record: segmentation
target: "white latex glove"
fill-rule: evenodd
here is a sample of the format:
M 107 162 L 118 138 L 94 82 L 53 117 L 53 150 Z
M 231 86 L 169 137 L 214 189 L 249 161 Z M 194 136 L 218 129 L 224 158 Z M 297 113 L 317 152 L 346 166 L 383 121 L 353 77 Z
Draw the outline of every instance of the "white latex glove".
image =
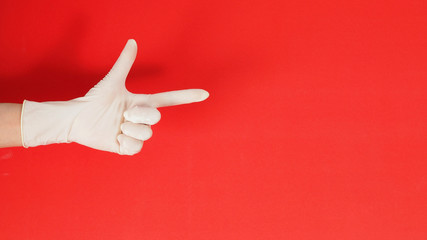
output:
M 129 40 L 118 59 L 108 74 L 83 97 L 78 98 L 67 101 L 43 102 L 24 101 L 21 118 L 22 142 L 24 147 L 30 147 L 55 143 L 66 143 L 75 142 L 96 149 L 113 152 L 124 155 L 132 155 L 138 153 L 141 149 L 144 141 L 152 136 L 151 126 L 160 120 L 160 113 L 156 108 L 204 101 L 210 95 L 203 89 L 193 89 L 167 92 L 155 94 L 133 94 L 125 89 L 125 80 L 135 59 L 137 51 L 137 46 L 135 40 Z

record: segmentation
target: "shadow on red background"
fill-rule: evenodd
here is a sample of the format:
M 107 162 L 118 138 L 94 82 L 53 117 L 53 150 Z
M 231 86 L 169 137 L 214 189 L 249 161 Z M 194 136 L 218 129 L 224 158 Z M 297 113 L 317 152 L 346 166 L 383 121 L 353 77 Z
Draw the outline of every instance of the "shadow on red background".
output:
M 56 40 L 50 42 L 48 48 L 44 50 L 44 55 L 30 68 L 11 76 L 0 75 L 1 80 L 7 90 L 7 94 L 2 94 L 1 99 L 2 102 L 15 102 L 22 99 L 27 99 L 37 101 L 54 101 L 69 100 L 83 95 L 108 73 L 109 69 L 89 69 L 85 68 L 79 63 L 79 59 L 76 55 L 82 43 L 81 43 L 87 31 L 86 27 L 89 22 L 82 17 L 78 17 L 71 22 L 68 26 L 64 26 L 63 36 Z M 162 70 L 159 65 L 151 64 L 133 66 L 130 76 L 130 82 L 134 79 L 143 79 L 155 75 L 161 74 Z M 111 57 L 118 57 L 119 53 Z M 113 60 L 110 67 L 114 64 Z

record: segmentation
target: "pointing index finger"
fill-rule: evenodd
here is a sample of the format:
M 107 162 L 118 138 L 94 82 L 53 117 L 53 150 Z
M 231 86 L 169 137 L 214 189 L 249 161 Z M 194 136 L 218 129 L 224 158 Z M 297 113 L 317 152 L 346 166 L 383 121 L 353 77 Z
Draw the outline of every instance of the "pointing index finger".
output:
M 149 95 L 147 102 L 149 106 L 156 107 L 162 107 L 173 106 L 177 105 L 186 104 L 203 101 L 209 97 L 209 93 L 202 89 L 189 89 L 183 90 L 172 91 L 160 93 Z

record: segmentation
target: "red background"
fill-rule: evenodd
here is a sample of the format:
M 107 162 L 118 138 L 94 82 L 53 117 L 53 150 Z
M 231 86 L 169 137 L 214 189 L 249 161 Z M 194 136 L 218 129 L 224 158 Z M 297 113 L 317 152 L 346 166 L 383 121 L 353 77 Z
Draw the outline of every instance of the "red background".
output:
M 399 1 L 239 0 L 121 1 L 98 2 L 81 0 L 62 2 L 52 0 L 26 1 L 2 0 L 0 8 L 0 102 L 67 100 L 83 95 L 107 73 L 129 38 L 135 38 L 139 45 L 138 56 L 127 82 L 128 89 L 136 93 L 149 93 L 188 88 L 204 88 L 211 93 L 210 99 L 202 103 L 160 109 L 163 119 L 155 126 L 153 138 L 146 142 L 140 155 L 129 157 L 93 150 L 77 144 L 58 144 L 28 149 L 18 148 L 0 149 L 0 239 L 337 239 L 427 239 L 427 83 L 427 27 L 427 4 L 421 0 Z

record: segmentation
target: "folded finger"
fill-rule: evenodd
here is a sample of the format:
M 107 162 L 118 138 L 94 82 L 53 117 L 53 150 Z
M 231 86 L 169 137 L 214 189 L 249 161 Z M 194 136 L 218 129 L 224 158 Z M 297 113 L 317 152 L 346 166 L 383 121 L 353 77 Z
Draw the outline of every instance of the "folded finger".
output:
M 140 107 L 136 106 L 124 112 L 124 118 L 128 121 L 135 123 L 140 123 L 149 125 L 153 125 L 160 121 L 161 116 L 160 112 L 155 108 L 149 107 Z
M 141 151 L 143 144 L 143 142 L 134 138 L 131 137 L 124 134 L 120 134 L 117 138 L 118 142 L 119 142 L 120 148 L 119 154 L 124 155 L 133 155 Z
M 142 124 L 138 124 L 131 122 L 126 122 L 122 124 L 121 125 L 121 129 L 123 133 L 124 134 L 138 140 L 144 141 L 149 139 L 152 135 L 152 131 L 150 126 L 148 125 Z

